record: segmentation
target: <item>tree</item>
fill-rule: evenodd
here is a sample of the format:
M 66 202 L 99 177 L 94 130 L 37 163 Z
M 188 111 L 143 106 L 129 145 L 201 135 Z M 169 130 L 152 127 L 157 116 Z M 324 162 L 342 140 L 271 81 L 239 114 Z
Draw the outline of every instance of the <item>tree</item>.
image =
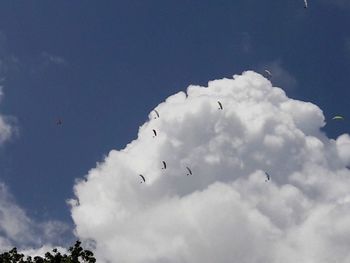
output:
M 24 254 L 19 254 L 16 247 L 7 252 L 0 254 L 0 263 L 95 263 L 96 261 L 92 252 L 88 250 L 85 250 L 81 247 L 81 243 L 78 239 L 74 245 L 69 248 L 70 255 L 63 254 L 63 256 L 56 248 L 51 251 L 54 253 L 47 252 L 44 258 L 37 256 L 33 258 L 29 256 L 25 258 Z

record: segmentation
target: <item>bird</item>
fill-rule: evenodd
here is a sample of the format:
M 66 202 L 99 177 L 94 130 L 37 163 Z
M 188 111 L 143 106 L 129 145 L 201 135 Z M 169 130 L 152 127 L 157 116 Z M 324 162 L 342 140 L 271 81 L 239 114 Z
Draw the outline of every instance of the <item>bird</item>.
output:
M 218 102 L 219 106 L 219 110 L 223 110 L 223 107 L 221 102 L 219 100 Z
M 272 74 L 269 70 L 265 69 L 264 71 L 267 73 L 267 77 L 268 79 L 272 78 Z
M 156 130 L 153 129 L 154 136 L 152 137 L 156 137 L 157 135 L 157 134 Z
M 167 167 L 166 162 L 164 161 L 162 161 L 163 165 L 163 168 L 161 169 L 166 169 Z
M 305 9 L 308 8 L 308 4 L 307 0 L 304 0 L 304 7 Z
M 56 125 L 62 125 L 63 121 L 62 123 L 62 118 L 61 120 L 60 118 L 56 120 Z
M 344 120 L 344 117 L 339 115 L 337 115 L 333 117 L 332 120 Z
M 155 114 L 156 112 L 157 117 L 153 118 L 156 119 L 158 117 L 159 119 L 160 116 L 157 110 L 154 110 Z
M 141 177 L 143 181 L 144 182 L 145 182 L 145 178 L 142 174 L 138 175 Z M 141 184 L 142 182 L 142 181 L 140 182 Z
M 187 173 L 187 177 L 189 175 L 192 175 L 192 172 L 190 168 L 188 167 L 185 168 L 187 169 L 189 173 Z

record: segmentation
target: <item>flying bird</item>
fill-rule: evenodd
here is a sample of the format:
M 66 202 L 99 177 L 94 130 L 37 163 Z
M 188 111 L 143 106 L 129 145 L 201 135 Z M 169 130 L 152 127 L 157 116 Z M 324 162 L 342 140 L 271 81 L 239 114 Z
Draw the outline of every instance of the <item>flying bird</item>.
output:
M 265 182 L 270 181 L 271 176 L 265 171 L 266 178 Z
M 189 167 L 186 167 L 189 173 L 187 173 L 187 177 L 189 175 L 192 175 L 192 171 L 191 170 Z
M 334 120 L 344 120 L 344 117 L 340 116 L 341 115 L 337 115 L 332 118 Z
M 154 136 L 153 137 L 157 136 L 157 134 L 156 130 L 153 129 Z
M 56 125 L 62 125 L 62 121 L 60 118 L 58 120 L 57 118 Z
M 145 178 L 142 174 L 138 175 L 141 177 L 143 181 L 144 182 L 145 182 Z M 141 184 L 142 182 L 142 181 L 140 182 Z
M 307 0 L 304 0 L 304 7 L 305 9 L 308 8 L 308 4 Z
M 221 102 L 219 100 L 218 103 L 220 108 L 218 109 L 223 110 L 223 107 Z
M 159 119 L 160 116 L 157 110 L 154 110 L 154 111 Z M 153 118 L 156 119 L 156 118 L 157 117 Z
M 161 169 L 166 169 L 167 166 L 165 161 L 162 161 L 163 165 L 163 168 Z
M 266 72 L 268 76 L 267 75 L 268 79 L 272 78 L 272 74 L 269 70 L 265 69 L 264 71 Z

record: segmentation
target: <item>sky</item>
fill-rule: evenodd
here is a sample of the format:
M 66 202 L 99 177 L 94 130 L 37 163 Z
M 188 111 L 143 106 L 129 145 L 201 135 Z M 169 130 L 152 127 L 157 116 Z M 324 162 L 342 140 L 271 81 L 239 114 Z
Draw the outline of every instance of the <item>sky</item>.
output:
M 338 262 L 349 262 L 350 256 L 342 244 L 349 245 L 350 241 L 343 233 L 350 233 L 348 201 L 345 189 L 350 183 L 348 138 L 350 111 L 348 105 L 350 74 L 350 7 L 349 1 L 310 0 L 308 9 L 304 9 L 303 0 L 285 1 L 156 1 L 107 1 L 100 3 L 81 1 L 64 1 L 49 3 L 42 1 L 1 1 L 0 6 L 0 204 L 0 243 L 4 247 L 15 245 L 27 250 L 53 245 L 66 247 L 79 237 L 92 246 L 102 262 L 112 262 L 116 257 L 125 262 L 205 262 L 226 262 L 230 259 L 239 259 L 243 262 L 275 262 L 286 257 L 292 262 L 326 262 L 337 255 Z M 272 72 L 271 82 L 263 77 L 265 68 Z M 346 120 L 335 122 L 330 119 L 335 115 L 342 115 Z M 273 179 L 266 184 L 264 174 L 267 169 Z M 186 166 L 192 168 L 193 176 L 186 176 Z M 167 160 L 168 168 L 161 170 L 162 160 Z M 154 108 L 159 110 L 160 118 L 154 119 Z M 143 174 L 147 182 L 140 184 L 139 174 Z M 223 110 L 218 109 L 218 99 L 223 105 Z M 152 129 L 159 131 L 153 139 Z M 57 119 L 62 119 L 62 125 L 56 125 Z M 266 253 L 266 249 L 281 252 Z M 215 242 L 212 251 L 207 248 Z

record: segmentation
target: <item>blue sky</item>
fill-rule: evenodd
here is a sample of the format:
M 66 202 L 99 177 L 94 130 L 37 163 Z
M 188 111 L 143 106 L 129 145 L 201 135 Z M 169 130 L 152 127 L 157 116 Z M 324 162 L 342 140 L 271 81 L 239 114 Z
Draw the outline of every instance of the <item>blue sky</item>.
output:
M 16 201 L 35 221 L 54 219 L 73 224 L 66 201 L 73 196 L 73 187 L 75 178 L 81 178 L 113 149 L 122 149 L 137 136 L 138 127 L 145 122 L 150 111 L 169 96 L 180 91 L 184 91 L 189 84 L 206 85 L 208 81 L 225 77 L 229 78 L 246 70 L 254 70 L 262 73 L 268 67 L 273 73 L 272 83 L 284 89 L 289 97 L 304 101 L 309 101 L 319 106 L 328 120 L 334 115 L 340 114 L 350 119 L 350 111 L 348 106 L 350 75 L 350 6 L 344 1 L 309 1 L 309 8 L 305 10 L 302 1 L 256 1 L 248 0 L 226 1 L 106 1 L 99 3 L 91 1 L 59 1 L 49 3 L 45 1 L 1 1 L 0 6 L 0 71 L 4 96 L 0 105 L 1 114 L 11 116 L 10 120 L 17 129 L 12 139 L 0 147 L 0 180 L 8 186 Z M 346 122 L 325 126 L 326 133 L 333 138 L 349 130 L 350 125 Z M 58 127 L 55 123 L 57 118 L 62 118 L 64 124 Z

